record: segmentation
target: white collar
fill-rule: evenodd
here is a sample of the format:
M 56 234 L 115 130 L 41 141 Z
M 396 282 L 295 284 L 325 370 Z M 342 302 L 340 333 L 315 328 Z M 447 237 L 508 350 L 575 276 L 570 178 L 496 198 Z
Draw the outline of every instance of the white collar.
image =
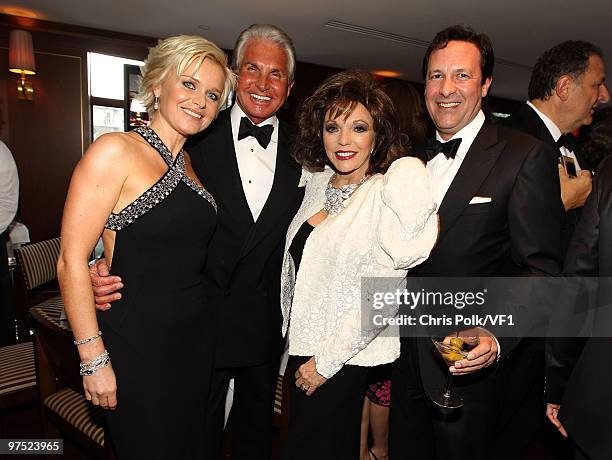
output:
M 246 117 L 248 118 L 237 102 L 231 108 L 230 116 L 234 141 L 237 142 L 239 141 L 237 140 L 240 123 L 242 117 Z M 273 116 L 265 120 L 256 126 L 272 125 L 274 128 L 270 141 L 273 143 L 278 143 L 278 129 L 279 121 L 275 114 Z
M 541 119 L 549 131 L 553 138 L 555 142 L 558 141 L 562 134 L 561 130 L 558 127 L 550 118 L 535 107 L 530 101 L 526 101 L 526 104 L 532 108 Z
M 468 151 L 483 125 L 486 119 L 486 118 L 482 110 L 480 110 L 471 122 L 451 137 L 448 141 L 459 138 L 461 138 L 461 143 L 456 153 L 456 157 L 457 157 L 463 160 Z M 438 131 L 436 131 L 436 139 L 441 142 L 448 142 L 443 140 Z

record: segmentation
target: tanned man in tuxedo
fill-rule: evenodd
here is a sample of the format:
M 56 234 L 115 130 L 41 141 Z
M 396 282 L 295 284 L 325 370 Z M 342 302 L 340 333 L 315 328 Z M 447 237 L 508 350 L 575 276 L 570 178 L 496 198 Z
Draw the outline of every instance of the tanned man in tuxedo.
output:
M 570 133 L 584 125 L 592 124 L 593 114 L 599 105 L 608 102 L 610 97 L 605 81 L 606 77 L 602 51 L 594 44 L 582 41 L 565 41 L 544 52 L 538 59 L 533 69 L 529 85 L 529 99 L 518 111 L 505 121 L 506 125 L 530 134 L 556 149 L 560 163 L 558 167 L 564 211 L 562 225 L 562 248 L 564 258 L 569 242 L 580 219 L 582 207 L 591 191 L 592 180 L 591 171 L 581 169 L 580 149 L 576 147 L 576 140 Z M 574 338 L 551 338 L 546 341 L 546 414 L 555 427 L 560 425 L 557 416 L 565 386 L 574 365 L 585 343 L 584 339 Z
M 438 33 L 425 54 L 423 65 L 426 106 L 436 128 L 436 140 L 450 145 L 437 145 L 420 152 L 432 179 L 434 194 L 439 205 L 440 233 L 438 242 L 429 259 L 412 272 L 417 276 L 518 276 L 536 274 L 556 274 L 560 271 L 560 194 L 555 151 L 533 137 L 488 122 L 480 107 L 491 86 L 494 56 L 489 37 L 464 26 L 452 26 Z M 528 420 L 505 420 L 503 427 L 499 418 L 508 392 L 517 393 L 517 411 L 528 398 L 529 388 L 506 386 L 507 375 L 524 372 L 522 360 L 523 339 L 507 337 L 494 337 L 485 330 L 477 330 L 481 341 L 467 356 L 449 369 L 455 376 L 454 391 L 465 399 L 464 407 L 450 417 L 441 418 L 428 400 L 444 387 L 447 369 L 427 338 L 402 338 L 402 350 L 393 375 L 391 413 L 391 459 L 469 459 L 514 458 L 513 453 L 521 451 L 530 436 Z M 513 435 L 510 445 L 500 445 L 503 434 Z M 549 203 L 557 199 L 559 207 L 551 210 Z M 532 409 L 535 417 L 542 416 L 538 406 Z
M 219 313 L 219 321 L 215 366 L 211 387 L 207 425 L 208 438 L 202 441 L 211 447 L 210 459 L 219 458 L 222 440 L 225 400 L 230 379 L 234 377 L 234 396 L 230 421 L 232 428 L 232 456 L 237 459 L 270 459 L 273 430 L 272 423 L 275 388 L 279 368 L 281 347 L 280 275 L 282 254 L 287 227 L 300 205 L 304 189 L 299 187 L 301 169 L 288 154 L 295 136 L 292 127 L 274 115 L 283 106 L 294 84 L 295 54 L 291 38 L 276 26 L 256 24 L 243 31 L 238 38 L 232 56 L 232 65 L 238 76 L 235 105 L 222 112 L 212 127 L 188 141 L 187 148 L 192 158 L 193 168 L 218 205 L 217 228 L 210 242 L 204 279 L 209 299 Z M 113 283 L 103 288 L 96 288 L 97 302 L 103 308 L 118 295 L 106 296 L 108 292 L 121 286 L 118 277 L 94 278 L 94 284 Z

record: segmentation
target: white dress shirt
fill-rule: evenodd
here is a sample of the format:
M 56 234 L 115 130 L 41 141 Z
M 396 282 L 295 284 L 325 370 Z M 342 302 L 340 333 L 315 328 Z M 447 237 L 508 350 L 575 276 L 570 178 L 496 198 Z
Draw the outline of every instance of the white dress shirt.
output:
M 467 125 L 458 132 L 453 135 L 448 141 L 444 141 L 436 130 L 436 139 L 441 142 L 447 142 L 454 139 L 461 138 L 461 143 L 456 153 L 455 158 L 447 158 L 442 152 L 427 162 L 427 170 L 430 176 L 434 195 L 439 210 L 439 208 L 463 161 L 486 119 L 484 114 L 481 109 L 474 119 Z M 501 356 L 501 347 L 497 338 L 493 336 L 497 345 L 497 357 Z
M 241 118 L 247 116 L 236 102 L 231 110 L 231 122 L 234 145 L 239 172 L 244 193 L 254 221 L 257 221 L 271 190 L 274 178 L 278 141 L 278 128 L 279 122 L 277 116 L 273 116 L 256 126 L 272 125 L 274 129 L 271 136 L 271 140 L 265 150 L 252 135 L 238 141 L 239 129 Z
M 6 231 L 6 230 L 14 218 L 18 207 L 18 202 L 19 182 L 16 164 L 8 147 L 0 140 L 0 234 Z
M 547 116 L 536 108 L 530 101 L 526 101 L 526 104 L 532 108 L 540 118 L 547 128 L 553 138 L 556 143 L 562 135 L 561 131 L 555 123 Z M 563 146 L 562 147 L 558 147 L 562 155 L 569 157 L 574 159 L 576 170 L 577 176 L 581 170 L 578 160 L 574 152 Z
M 475 118 L 467 125 L 449 139 L 450 140 L 461 138 L 461 143 L 456 153 L 455 158 L 447 158 L 443 153 L 439 153 L 438 155 L 427 162 L 427 170 L 431 177 L 434 196 L 439 208 L 467 153 L 478 133 L 482 127 L 485 121 L 485 116 L 483 112 L 479 111 Z M 441 142 L 446 142 L 441 137 L 436 131 L 436 138 Z

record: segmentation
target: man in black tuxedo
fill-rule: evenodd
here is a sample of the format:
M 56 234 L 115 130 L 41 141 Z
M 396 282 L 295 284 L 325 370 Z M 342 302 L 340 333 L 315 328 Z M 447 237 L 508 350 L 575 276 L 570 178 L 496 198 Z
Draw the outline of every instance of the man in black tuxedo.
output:
M 274 115 L 288 97 L 294 81 L 295 58 L 292 42 L 284 32 L 274 26 L 256 25 L 245 30 L 238 39 L 233 54 L 233 66 L 238 75 L 235 106 L 221 113 L 213 129 L 202 132 L 189 149 L 195 171 L 217 201 L 219 208 L 217 229 L 210 244 L 206 276 L 211 301 L 219 308 L 220 318 L 215 368 L 210 401 L 211 418 L 210 422 L 211 444 L 220 446 L 225 400 L 229 379 L 234 377 L 234 398 L 231 417 L 233 440 L 233 457 L 239 459 L 269 459 L 271 455 L 273 404 L 281 350 L 280 274 L 286 230 L 301 202 L 304 190 L 298 188 L 302 169 L 289 155 L 294 136 L 293 129 Z M 260 133 L 265 130 L 272 133 L 266 138 Z
M 438 33 L 426 52 L 423 64 L 426 107 L 436 127 L 436 139 L 447 146 L 432 146 L 420 154 L 431 174 L 434 196 L 439 204 L 440 232 L 438 243 L 429 258 L 411 273 L 417 276 L 515 276 L 535 274 L 557 274 L 560 270 L 560 194 L 554 150 L 532 137 L 488 122 L 481 108 L 482 98 L 487 95 L 492 80 L 493 52 L 489 38 L 463 26 L 452 26 Z M 430 407 L 429 397 L 443 388 L 447 370 L 428 339 L 402 338 L 402 351 L 393 375 L 391 414 L 391 456 L 392 460 L 439 458 L 468 459 L 514 458 L 513 453 L 521 450 L 530 434 L 529 420 L 515 420 L 521 406 L 531 398 L 530 388 L 506 386 L 508 375 L 526 373 L 522 359 L 523 340 L 519 338 L 495 338 L 484 330 L 478 330 L 480 344 L 450 369 L 456 376 L 453 390 L 465 399 L 464 407 L 444 420 Z M 511 419 L 499 420 L 508 393 L 515 395 L 517 410 Z M 503 435 L 512 435 L 512 442 L 501 447 Z M 552 210 L 549 204 L 556 199 L 559 207 Z M 539 406 L 531 410 L 538 416 Z
M 503 123 L 508 126 L 530 134 L 557 150 L 560 161 L 559 170 L 562 199 L 566 213 L 562 234 L 563 250 L 565 251 L 580 216 L 576 209 L 582 207 L 591 190 L 591 173 L 581 168 L 580 152 L 571 133 L 581 127 L 592 123 L 592 116 L 598 105 L 607 102 L 610 98 L 605 82 L 605 68 L 601 50 L 591 43 L 580 41 L 567 41 L 557 45 L 543 53 L 534 66 L 529 85 L 529 100 L 514 114 Z M 569 163 L 569 177 L 563 163 Z
M 605 83 L 605 68 L 601 49 L 590 43 L 582 41 L 565 41 L 544 52 L 538 59 L 533 69 L 529 85 L 529 99 L 518 111 L 505 121 L 506 125 L 530 134 L 556 149 L 560 162 L 558 166 L 562 199 L 565 211 L 562 224 L 562 248 L 564 257 L 570 240 L 579 221 L 582 208 L 591 190 L 592 180 L 590 171 L 581 168 L 584 164 L 580 157 L 580 151 L 571 133 L 582 126 L 592 124 L 592 116 L 598 105 L 608 102 L 610 96 Z M 574 364 L 584 345 L 584 340 L 577 338 L 552 338 L 547 340 L 546 392 L 547 414 L 552 423 L 558 426 L 557 414 L 566 383 Z M 570 173 L 576 172 L 571 176 L 563 165 L 570 163 Z
M 230 421 L 232 428 L 233 458 L 270 460 L 271 456 L 273 406 L 281 352 L 280 274 L 286 230 L 301 203 L 304 188 L 299 188 L 301 168 L 289 155 L 294 136 L 291 126 L 278 119 L 275 114 L 284 104 L 294 83 L 295 54 L 291 38 L 276 26 L 256 24 L 243 31 L 238 38 L 232 56 L 232 67 L 237 74 L 236 105 L 222 112 L 212 127 L 188 140 L 187 149 L 190 154 L 193 168 L 218 205 L 217 227 L 210 242 L 205 277 L 208 299 L 219 314 L 215 369 L 212 380 L 207 425 L 208 436 L 203 442 L 211 447 L 210 459 L 218 458 L 221 450 L 225 402 L 229 381 L 234 377 L 234 396 Z M 99 305 L 113 298 L 96 298 Z M 97 295 L 106 294 L 107 290 L 98 289 Z M 114 276 L 108 282 L 119 282 Z
M 564 435 L 569 435 L 578 447 L 577 458 L 588 458 L 594 460 L 609 459 L 612 452 L 612 418 L 610 414 L 612 410 L 612 401 L 609 396 L 609 390 L 612 386 L 612 372 L 609 365 L 612 348 L 611 328 L 612 318 L 610 305 L 612 305 L 612 245 L 610 241 L 612 233 L 612 158 L 607 158 L 602 163 L 594 179 L 593 190 L 584 207 L 581 218 L 569 246 L 564 271 L 567 275 L 592 276 L 599 276 L 598 301 L 599 308 L 595 317 L 593 335 L 586 343 L 572 372 L 558 408 L 558 426 Z

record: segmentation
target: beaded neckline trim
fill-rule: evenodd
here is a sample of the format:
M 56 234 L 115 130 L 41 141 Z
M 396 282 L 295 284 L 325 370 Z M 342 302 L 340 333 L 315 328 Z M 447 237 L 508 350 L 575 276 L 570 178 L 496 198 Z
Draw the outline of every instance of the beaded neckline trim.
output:
M 169 167 L 168 171 L 153 185 L 135 200 L 118 213 L 111 213 L 104 228 L 116 231 L 122 230 L 149 211 L 172 193 L 181 180 L 194 191 L 209 202 L 217 212 L 217 206 L 211 194 L 185 174 L 185 164 L 184 151 L 179 152 L 174 161 L 169 150 L 153 130 L 147 127 L 140 127 L 133 130 L 139 134 L 154 148 L 158 151 Z
M 172 154 L 167 147 L 155 132 L 155 131 L 150 128 L 145 126 L 141 126 L 136 128 L 134 131 L 138 133 L 158 151 L 170 168 L 173 164 Z M 208 201 L 217 212 L 217 205 L 213 197 L 204 187 L 199 185 L 195 181 L 185 174 L 184 173 L 181 180 L 193 190 Z M 180 156 L 184 156 L 184 152 L 182 149 L 177 158 Z

